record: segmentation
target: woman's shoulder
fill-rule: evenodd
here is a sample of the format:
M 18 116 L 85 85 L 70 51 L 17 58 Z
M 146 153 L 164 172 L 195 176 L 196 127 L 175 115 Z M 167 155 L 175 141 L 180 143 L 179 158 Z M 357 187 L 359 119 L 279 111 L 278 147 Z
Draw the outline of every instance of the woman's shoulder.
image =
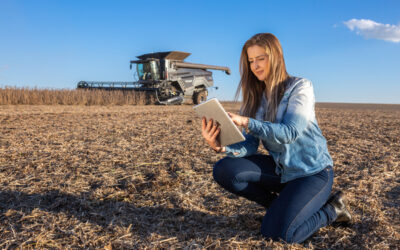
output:
M 286 91 L 290 91 L 294 89 L 294 88 L 301 87 L 312 87 L 312 82 L 309 80 L 305 78 L 293 76 L 291 76 L 287 82 L 285 87 Z
M 283 96 L 283 100 L 285 97 L 286 99 L 287 100 L 296 96 L 296 98 L 305 98 L 309 100 L 313 100 L 315 103 L 315 99 L 313 86 L 311 81 L 305 78 L 295 77 L 291 77 L 291 79 L 290 80 L 286 86 L 285 91 Z
M 313 86 L 311 81 L 305 78 L 291 76 L 289 80 L 287 82 L 285 88 L 284 96 L 290 96 L 297 93 L 306 91 L 305 92 L 309 93 L 309 95 L 313 95 L 314 89 L 313 91 Z

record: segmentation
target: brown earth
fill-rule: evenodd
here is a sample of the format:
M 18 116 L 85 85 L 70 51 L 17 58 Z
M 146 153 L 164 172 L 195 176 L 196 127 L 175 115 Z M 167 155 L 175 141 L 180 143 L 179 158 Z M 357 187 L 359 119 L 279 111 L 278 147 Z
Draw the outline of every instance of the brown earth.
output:
M 221 157 L 207 147 L 200 134 L 200 122 L 188 105 L 176 106 L 0 106 L 0 248 L 170 248 L 282 248 L 356 248 L 392 249 L 400 247 L 400 216 L 399 212 L 400 176 L 400 106 L 370 105 L 318 104 L 317 116 L 335 164 L 335 177 L 334 190 L 341 189 L 346 192 L 354 220 L 350 226 L 329 226 L 321 229 L 302 244 L 291 245 L 264 240 L 259 233 L 260 221 L 266 211 L 259 205 L 225 192 L 212 180 L 212 165 Z M 232 103 L 224 103 L 228 111 L 237 112 L 238 106 Z

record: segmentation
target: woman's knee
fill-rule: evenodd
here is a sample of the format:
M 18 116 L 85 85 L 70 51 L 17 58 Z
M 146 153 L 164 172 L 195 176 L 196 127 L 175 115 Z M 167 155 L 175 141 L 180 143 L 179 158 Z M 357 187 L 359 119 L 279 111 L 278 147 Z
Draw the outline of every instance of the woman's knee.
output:
M 243 171 L 242 167 L 238 167 L 238 162 L 241 159 L 229 157 L 225 157 L 217 162 L 214 166 L 213 171 L 213 176 L 215 181 L 221 186 L 227 190 L 236 194 L 243 189 L 243 186 L 246 185 L 244 181 L 238 181 L 238 177 Z
M 289 243 L 288 240 L 289 240 L 287 237 L 285 228 L 280 224 L 275 224 L 269 223 L 264 217 L 264 219 L 261 226 L 261 234 L 262 234 L 264 238 L 269 239 L 276 241 L 282 240 Z
M 264 217 L 261 226 L 261 234 L 267 239 L 271 239 L 275 241 L 279 241 L 282 240 L 288 243 L 294 243 L 293 238 L 293 224 L 288 222 L 285 217 L 281 217 L 284 215 L 275 213 L 271 214 L 267 213 Z
M 226 180 L 227 175 L 227 171 L 229 171 L 229 166 L 228 161 L 229 163 L 229 158 L 227 157 L 225 157 L 214 164 L 213 171 L 213 177 L 216 182 L 220 184 L 224 183 Z
M 261 233 L 265 239 L 271 239 L 274 241 L 281 241 L 281 240 L 287 243 L 295 243 L 292 236 L 287 234 L 287 230 L 276 230 L 276 229 L 272 231 L 270 229 L 272 228 L 263 227 L 262 225 L 261 229 Z

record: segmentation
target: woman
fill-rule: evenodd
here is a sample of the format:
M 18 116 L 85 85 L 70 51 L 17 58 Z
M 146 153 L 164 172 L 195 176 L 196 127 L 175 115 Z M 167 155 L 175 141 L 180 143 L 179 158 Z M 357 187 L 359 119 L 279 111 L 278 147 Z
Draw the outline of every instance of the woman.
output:
M 241 80 L 236 95 L 242 92 L 242 103 L 240 115 L 228 113 L 236 125 L 244 128 L 245 141 L 221 148 L 218 138 L 220 128 L 210 120 L 202 119 L 202 134 L 206 141 L 215 151 L 227 154 L 227 156 L 216 163 L 213 172 L 214 179 L 226 190 L 256 202 L 268 208 L 261 225 L 262 236 L 276 240 L 282 239 L 289 243 L 301 243 L 320 228 L 335 222 L 350 222 L 351 216 L 345 206 L 343 193 L 339 192 L 329 198 L 333 182 L 333 163 L 327 148 L 326 141 L 319 128 L 315 117 L 314 106 L 315 101 L 312 83 L 305 79 L 289 76 L 287 72 L 280 43 L 274 35 L 267 33 L 253 35 L 243 46 L 240 61 Z M 268 151 L 269 155 L 256 154 L 260 140 Z M 272 204 L 268 203 L 272 198 Z

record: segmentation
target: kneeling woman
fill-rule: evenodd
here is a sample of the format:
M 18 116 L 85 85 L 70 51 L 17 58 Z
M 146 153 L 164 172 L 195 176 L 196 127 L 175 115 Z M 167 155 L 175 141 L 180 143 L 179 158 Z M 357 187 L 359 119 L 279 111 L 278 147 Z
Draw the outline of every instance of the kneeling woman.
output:
M 262 221 L 261 232 L 263 236 L 277 240 L 281 239 L 290 243 L 301 243 L 320 228 L 335 222 L 348 222 L 352 218 L 345 206 L 343 193 L 339 192 L 330 197 L 334 177 L 332 160 L 327 148 L 326 141 L 317 124 L 314 108 L 315 99 L 312 83 L 306 79 L 289 76 L 286 69 L 281 46 L 277 38 L 268 32 L 252 36 L 243 47 L 240 60 L 241 79 L 237 94 L 242 91 L 242 103 L 239 115 L 228 113 L 235 124 L 245 128 L 245 141 L 222 148 L 217 140 L 220 129 L 217 124 L 203 118 L 202 135 L 211 147 L 217 152 L 222 152 L 228 155 L 215 164 L 213 173 L 215 181 L 228 191 L 256 202 L 266 207 L 267 211 Z M 260 139 L 270 155 L 256 154 Z M 272 200 L 271 205 L 266 201 Z

